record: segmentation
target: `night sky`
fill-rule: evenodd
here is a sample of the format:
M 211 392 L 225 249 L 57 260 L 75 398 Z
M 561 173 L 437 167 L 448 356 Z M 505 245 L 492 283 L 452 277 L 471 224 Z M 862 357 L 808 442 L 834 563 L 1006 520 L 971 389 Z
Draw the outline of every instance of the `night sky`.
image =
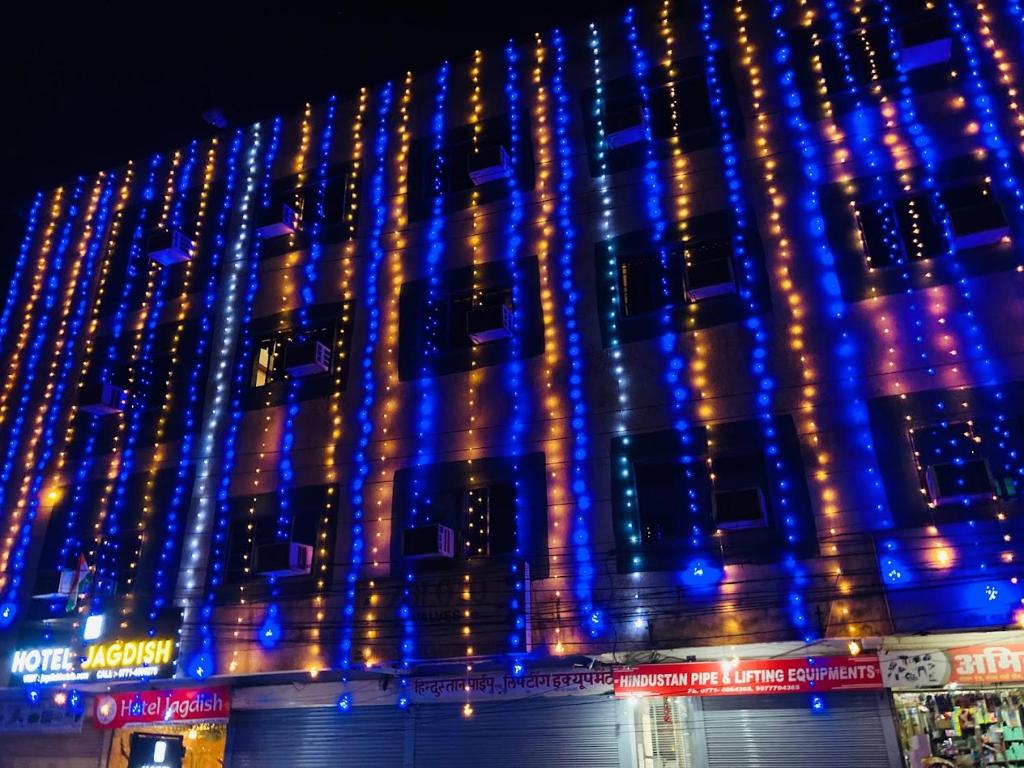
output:
M 474 48 L 495 48 L 511 36 L 520 37 L 558 25 L 573 26 L 618 10 L 625 3 L 594 0 L 585 4 L 540 0 L 396 3 L 378 0 L 361 3 L 222 3 L 210 0 L 203 7 L 176 3 L 105 3 L 55 4 L 22 0 L 17 21 L 6 14 L 0 46 L 0 88 L 3 92 L 3 164 L 0 202 L 0 285 L 6 285 L 33 192 L 179 144 L 215 131 L 203 121 L 203 112 L 216 105 L 234 126 L 299 108 L 305 100 L 318 100 L 335 91 L 341 98 L 360 87 L 400 75 L 406 70 L 429 71 L 445 57 L 455 61 L 468 57 Z M 173 8 L 161 16 L 152 9 Z

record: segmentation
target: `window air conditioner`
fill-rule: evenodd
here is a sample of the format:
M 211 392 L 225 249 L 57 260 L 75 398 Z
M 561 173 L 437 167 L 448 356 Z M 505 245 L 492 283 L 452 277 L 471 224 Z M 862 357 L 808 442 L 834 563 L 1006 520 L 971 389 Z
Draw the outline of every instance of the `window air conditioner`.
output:
M 318 341 L 308 341 L 290 344 L 285 349 L 285 369 L 290 376 L 299 378 L 324 373 L 330 370 L 331 358 L 331 351 L 327 346 Z
M 767 517 L 765 501 L 762 489 L 758 487 L 716 490 L 712 498 L 714 519 L 718 528 L 729 530 L 763 527 L 767 525 Z
M 312 572 L 313 550 L 312 546 L 290 541 L 281 541 L 258 546 L 255 555 L 255 569 L 257 574 L 269 576 L 285 576 L 308 575 Z
M 492 181 L 509 178 L 512 172 L 510 158 L 504 147 L 500 145 L 480 145 L 470 153 L 469 162 L 469 174 L 474 185 L 480 186 Z
M 974 500 L 992 500 L 995 494 L 994 484 L 989 468 L 988 463 L 985 459 L 975 458 L 958 463 L 952 462 L 935 464 L 927 467 L 925 475 L 928 493 L 933 502 L 938 505 Z
M 164 266 L 171 265 L 189 260 L 194 256 L 195 244 L 177 229 L 159 229 L 151 234 L 147 243 L 147 251 L 149 258 Z
M 295 233 L 300 227 L 302 211 L 302 197 L 294 195 L 287 199 L 272 202 L 269 207 L 260 209 L 257 218 L 257 224 L 256 233 L 263 238 L 272 238 Z
M 129 395 L 127 390 L 109 383 L 103 382 L 83 387 L 79 399 L 79 409 L 87 413 L 100 416 L 123 412 L 127 406 Z
M 411 559 L 446 558 L 453 558 L 455 551 L 455 536 L 453 528 L 438 524 L 432 524 L 418 527 L 406 528 L 403 532 L 402 544 L 404 557 Z
M 48 600 L 54 600 L 69 597 L 75 574 L 75 570 L 62 570 L 58 571 L 48 569 L 39 571 L 36 584 L 36 592 L 32 595 L 33 599 Z
M 502 303 L 474 309 L 467 314 L 467 328 L 471 341 L 477 345 L 512 337 L 512 309 L 506 304 Z
M 722 295 L 734 294 L 736 290 L 732 267 L 731 248 L 727 240 L 716 240 L 686 246 L 684 250 L 684 262 L 686 290 L 689 301 L 699 301 Z
M 950 60 L 952 47 L 949 25 L 944 19 L 934 17 L 914 21 L 902 26 L 900 32 L 902 47 L 901 59 L 904 70 L 908 71 L 946 62 Z
M 645 138 L 645 123 L 643 110 L 640 105 L 631 105 L 625 108 L 613 109 L 606 109 L 604 117 L 605 140 L 610 148 L 616 149 L 640 142 Z

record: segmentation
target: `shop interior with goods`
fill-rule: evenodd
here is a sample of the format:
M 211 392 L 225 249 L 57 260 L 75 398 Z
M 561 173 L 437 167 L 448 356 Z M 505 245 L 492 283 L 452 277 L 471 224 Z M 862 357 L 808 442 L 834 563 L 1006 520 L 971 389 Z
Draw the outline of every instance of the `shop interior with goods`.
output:
M 971 690 L 948 690 L 907 693 L 894 693 L 894 706 L 897 714 L 898 732 L 905 763 L 911 768 L 929 767 L 980 768 L 984 766 L 1024 766 L 1024 728 L 1022 724 L 1022 706 L 1024 702 L 1024 688 L 990 688 Z

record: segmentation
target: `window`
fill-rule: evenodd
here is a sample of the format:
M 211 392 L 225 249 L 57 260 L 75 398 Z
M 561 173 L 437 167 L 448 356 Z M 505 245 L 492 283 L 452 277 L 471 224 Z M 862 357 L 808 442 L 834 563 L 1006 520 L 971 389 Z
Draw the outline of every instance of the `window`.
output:
M 512 311 L 512 289 L 502 286 L 491 286 L 475 291 L 463 291 L 436 301 L 428 317 L 434 338 L 432 342 L 450 349 L 466 348 L 472 345 L 511 337 L 511 326 L 506 314 L 499 309 L 505 307 Z M 498 307 L 500 312 L 488 311 Z
M 286 329 L 261 337 L 254 346 L 250 387 L 258 389 L 293 376 L 304 376 L 328 373 L 340 366 L 344 353 L 339 344 L 342 334 L 341 321 L 320 325 L 299 336 L 294 329 Z
M 957 248 L 968 249 L 998 243 L 1008 236 L 1009 232 L 1006 218 L 1001 205 L 992 192 L 990 180 L 986 179 L 953 187 L 945 190 L 943 196 Z
M 924 196 L 916 196 L 896 200 L 858 201 L 853 204 L 854 213 L 863 250 L 869 269 L 884 268 L 912 261 L 918 261 L 941 254 L 944 250 L 944 239 L 942 230 L 931 215 L 931 205 Z
M 727 239 L 721 238 L 716 240 L 683 244 L 682 252 L 687 297 L 691 302 L 698 301 L 726 294 L 735 293 L 736 288 L 733 275 L 731 242 Z
M 633 463 L 635 490 L 640 520 L 640 538 L 645 542 L 676 541 L 684 535 L 683 517 L 680 508 L 681 489 L 678 482 L 679 470 L 679 462 L 640 460 Z
M 547 507 L 543 453 L 531 453 L 514 460 L 509 457 L 483 457 L 470 462 L 448 462 L 401 469 L 395 473 L 392 501 L 392 556 L 395 562 L 414 560 L 417 568 L 436 570 L 451 567 L 452 561 L 481 560 L 507 557 L 516 551 L 518 540 L 525 559 L 530 561 L 531 573 L 538 577 L 547 572 Z M 435 538 L 440 536 L 435 526 L 442 526 L 454 532 L 455 547 L 442 557 Z M 410 558 L 406 544 L 419 543 L 417 534 L 421 528 L 430 539 L 424 547 L 410 547 L 416 553 Z M 424 551 L 432 553 L 429 557 L 418 554 Z M 414 524 L 408 524 L 414 510 Z
M 980 445 L 982 438 L 976 434 L 973 421 L 964 421 L 911 429 L 910 434 L 922 487 L 927 490 L 929 502 L 932 506 L 969 502 L 973 500 L 991 500 L 995 498 L 995 488 L 988 462 L 981 454 Z
M 531 256 L 511 262 L 498 260 L 441 272 L 432 286 L 425 278 L 402 284 L 399 302 L 399 378 L 405 381 L 428 375 L 436 376 L 499 364 L 508 361 L 514 349 L 510 341 L 514 330 L 523 359 L 543 353 L 543 315 L 540 304 L 539 268 L 536 258 Z M 513 286 L 517 286 L 516 305 L 512 304 Z
M 291 523 L 286 539 L 277 539 L 279 500 L 276 492 L 257 495 L 232 498 L 229 528 L 225 580 L 230 583 L 266 581 L 266 576 L 258 573 L 258 568 L 276 568 L 277 572 L 299 592 L 308 588 L 308 578 L 330 579 L 331 568 L 324 568 L 319 559 L 319 550 L 333 551 L 333 523 L 324 523 L 325 514 L 333 518 L 336 505 L 327 503 L 335 489 L 325 485 L 295 487 L 288 492 Z M 299 561 L 303 557 L 307 547 L 312 548 L 313 559 L 311 573 L 295 567 L 288 575 L 290 549 L 298 549 Z M 283 545 L 272 550 L 264 550 L 264 563 L 260 567 L 259 560 L 261 548 L 275 544 Z M 321 530 L 327 533 L 327 538 L 320 538 Z
M 659 140 L 713 128 L 713 118 L 705 73 L 701 70 L 690 75 L 652 85 L 649 89 L 648 112 L 652 139 Z M 603 123 L 606 141 L 613 150 L 644 141 L 647 127 L 642 99 L 634 83 L 627 81 L 618 81 L 612 84 L 604 101 Z
M 994 525 L 999 513 L 1011 518 L 1020 512 L 1022 502 L 1019 493 L 1019 456 L 1024 446 L 1024 417 L 1018 404 L 1024 401 L 1024 382 L 1007 382 L 999 387 L 1001 401 L 996 401 L 997 393 L 985 388 L 925 391 L 870 399 L 868 405 L 873 441 L 878 453 L 878 465 L 893 519 L 897 528 L 913 528 L 937 524 L 982 526 L 985 520 Z
M 690 451 L 687 462 L 681 460 L 681 436 L 672 430 L 638 434 L 612 440 L 612 467 L 629 467 L 612 471 L 612 499 L 619 571 L 675 569 L 684 564 L 683 555 L 693 557 L 689 541 L 695 529 L 702 530 L 706 556 L 719 556 L 725 562 L 773 562 L 787 552 L 806 557 L 818 552 L 814 522 L 795 426 L 789 417 L 779 417 L 774 422 L 779 461 L 769 465 L 763 455 L 763 424 L 756 420 L 716 424 L 712 443 L 705 427 L 692 428 L 685 437 Z M 792 525 L 782 523 L 777 514 L 784 507 Z
M 762 453 L 736 453 L 709 458 L 708 463 L 712 485 L 712 507 L 715 526 L 721 530 L 734 530 L 748 528 L 762 528 L 768 525 L 766 500 L 767 480 Z
M 619 287 L 626 316 L 644 315 L 663 308 L 702 301 L 736 293 L 732 262 L 732 246 L 728 237 L 701 241 L 693 241 L 678 245 L 669 250 L 663 264 L 660 255 L 649 252 L 626 254 L 619 257 Z

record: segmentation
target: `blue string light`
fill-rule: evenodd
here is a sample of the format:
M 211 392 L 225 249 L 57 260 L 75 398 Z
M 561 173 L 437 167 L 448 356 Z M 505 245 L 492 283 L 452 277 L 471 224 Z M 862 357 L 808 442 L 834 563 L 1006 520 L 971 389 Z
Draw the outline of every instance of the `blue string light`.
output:
M 564 81 L 565 49 L 561 33 L 556 29 L 552 35 L 556 64 L 551 84 L 556 104 L 556 139 L 560 176 L 558 186 L 557 220 L 561 231 L 561 249 L 558 259 L 561 266 L 562 313 L 567 334 L 567 350 L 570 364 L 569 385 L 569 398 L 572 405 L 570 424 L 573 440 L 571 490 L 575 500 L 572 535 L 577 571 L 575 590 L 586 631 L 594 638 L 604 630 L 604 613 L 594 605 L 592 590 L 594 570 L 590 547 L 589 520 L 592 509 L 592 500 L 586 475 L 589 452 L 584 394 L 584 366 L 581 348 L 581 336 L 576 315 L 579 299 L 572 263 L 576 244 L 576 234 L 572 219 L 572 152 L 568 138 L 569 116 L 567 107 L 569 100 Z
M 515 541 L 510 573 L 513 587 L 509 605 L 512 627 L 508 641 L 513 677 L 521 677 L 525 672 L 524 655 L 527 651 L 526 607 L 529 599 L 526 566 L 523 556 L 526 522 L 529 517 L 521 489 L 521 461 L 527 414 L 523 395 L 528 392 L 523 386 L 522 342 L 520 316 L 524 290 L 522 272 L 518 263 L 523 240 L 521 225 L 524 217 L 523 197 L 518 180 L 521 114 L 518 66 L 519 55 L 511 40 L 506 47 L 506 82 L 505 87 L 510 135 L 510 172 L 507 182 L 511 204 L 511 211 L 506 231 L 506 260 L 512 276 L 512 336 L 510 340 L 510 359 L 506 381 L 512 409 L 508 433 L 509 453 L 513 460 L 514 519 Z
M 340 648 L 340 665 L 345 680 L 350 669 L 354 627 L 356 588 L 363 559 L 364 541 L 364 486 L 370 469 L 367 451 L 374 427 L 373 412 L 376 396 L 373 361 L 380 330 L 379 280 L 380 266 L 385 254 L 382 239 L 387 218 L 387 207 L 385 196 L 386 155 L 388 144 L 388 116 L 392 101 L 392 83 L 388 82 L 381 91 L 374 155 L 376 164 L 371 184 L 371 206 L 375 213 L 370 238 L 370 260 L 367 266 L 364 294 L 368 317 L 367 336 L 360 365 L 362 373 L 362 399 L 358 413 L 359 437 L 353 460 L 355 471 L 350 490 L 351 494 L 352 517 L 350 557 L 346 577 Z
M 186 483 L 192 459 L 193 444 L 196 436 L 196 414 L 201 386 L 200 375 L 206 371 L 205 360 L 212 330 L 221 265 L 225 247 L 225 230 L 230 213 L 237 173 L 238 157 L 242 145 L 243 131 L 236 130 L 227 159 L 223 196 L 215 228 L 212 251 L 209 256 L 209 271 L 202 301 L 202 312 L 188 387 L 187 403 L 180 417 L 185 426 L 176 469 L 175 483 L 164 518 L 165 533 L 153 577 L 152 598 L 148 614 L 150 636 L 155 635 L 157 620 L 167 603 L 166 591 L 169 585 L 169 572 L 176 562 L 180 510 L 185 499 Z
M 602 275 L 610 298 L 606 326 L 608 330 L 608 342 L 617 392 L 617 405 L 615 433 L 625 446 L 629 445 L 627 417 L 629 413 L 629 380 L 623 363 L 618 324 L 621 301 L 618 282 L 618 263 L 613 241 L 613 196 L 608 164 L 608 148 L 604 118 L 606 100 L 601 58 L 600 35 L 596 24 L 591 23 L 589 45 L 591 49 L 594 84 L 594 101 L 592 114 L 597 128 L 597 139 L 594 155 L 600 174 L 596 179 L 601 202 L 600 234 L 606 247 L 607 257 Z M 624 524 L 627 542 L 635 550 L 630 562 L 637 569 L 643 562 L 639 553 L 639 539 L 634 521 L 635 502 L 633 488 L 626 488 L 622 503 L 627 511 Z M 620 451 L 616 460 L 615 472 L 627 478 L 631 471 L 627 451 Z
M 140 245 L 146 225 L 147 203 L 152 197 L 152 190 L 156 175 L 162 161 L 162 156 L 156 153 L 150 160 L 147 179 L 141 191 L 139 204 L 128 250 L 124 280 L 116 309 L 113 315 L 111 331 L 107 341 L 105 354 L 98 378 L 99 382 L 107 382 L 113 372 L 128 306 L 129 298 L 133 293 L 136 278 L 142 271 L 139 258 L 142 250 Z M 89 420 L 89 431 L 85 441 L 79 466 L 74 476 L 74 483 L 64 527 L 65 536 L 59 553 L 57 571 L 62 571 L 70 566 L 69 560 L 81 547 L 76 528 L 78 516 L 81 511 L 85 486 L 91 474 L 95 458 L 94 451 L 102 417 L 92 416 Z M 83 412 L 78 409 L 75 418 L 83 418 Z M 62 610 L 59 604 L 54 603 L 54 610 Z
M 754 265 L 746 243 L 752 214 L 746 202 L 738 169 L 740 161 L 727 105 L 724 101 L 718 55 L 721 45 L 713 36 L 714 23 L 711 0 L 701 0 L 701 29 L 708 87 L 712 114 L 716 116 L 720 133 L 719 140 L 729 201 L 732 209 L 734 262 L 741 266 L 739 294 L 747 309 L 747 317 L 743 324 L 751 340 L 750 369 L 757 383 L 757 393 L 754 400 L 763 439 L 764 456 L 775 472 L 778 508 L 775 512 L 781 520 L 787 546 L 782 561 L 790 576 L 788 603 L 791 622 L 807 643 L 814 639 L 814 631 L 809 631 L 803 595 L 806 579 L 804 568 L 796 561 L 793 549 L 804 534 L 800 531 L 791 504 L 791 468 L 787 467 L 780 449 L 774 415 L 776 382 L 767 370 L 768 348 L 768 334 L 761 316 L 766 311 L 758 298 Z
M 868 479 L 862 486 L 867 507 L 875 511 L 877 528 L 892 528 L 893 521 L 878 474 L 873 440 L 871 435 L 866 407 L 859 383 L 863 380 L 858 363 L 860 355 L 848 322 L 845 304 L 841 295 L 834 257 L 827 241 L 818 188 L 825 180 L 825 173 L 818 155 L 818 148 L 810 126 L 801 111 L 801 98 L 796 86 L 796 76 L 793 69 L 792 52 L 782 20 L 784 12 L 782 4 L 777 2 L 770 5 L 770 18 L 777 47 L 773 58 L 779 69 L 778 79 L 786 109 L 787 123 L 792 129 L 804 179 L 798 189 L 806 236 L 818 268 L 821 294 L 825 302 L 824 318 L 835 341 L 831 346 L 842 397 L 847 404 L 842 414 L 846 419 L 856 449 L 860 452 Z
M 103 526 L 101 541 L 97 549 L 92 601 L 92 612 L 101 612 L 106 591 L 115 584 L 118 577 L 120 542 L 119 518 L 126 502 L 127 486 L 134 468 L 135 450 L 141 428 L 144 402 L 151 393 L 152 382 L 145 377 L 136 375 L 135 390 L 131 392 L 133 403 L 127 417 L 127 434 L 112 492 Z M 165 303 L 170 270 L 163 268 L 155 290 L 156 299 L 147 316 L 143 339 L 132 362 L 150 361 Z M 173 192 L 168 226 L 171 230 L 181 227 L 182 197 L 189 186 L 197 155 L 198 141 L 190 142 L 187 158 Z M 106 583 L 108 577 L 114 580 L 113 584 Z
M 687 504 L 691 520 L 689 540 L 691 557 L 685 573 L 701 573 L 700 581 L 709 571 L 704 568 L 704 533 L 695 485 L 693 481 L 696 458 L 693 453 L 692 432 L 687 410 L 691 397 L 683 377 L 687 362 L 677 350 L 677 333 L 673 321 L 673 308 L 668 281 L 669 267 L 669 252 L 664 241 L 666 223 L 661 204 L 663 191 L 658 175 L 659 162 L 656 157 L 654 140 L 651 128 L 651 107 L 647 74 L 649 66 L 645 52 L 639 43 L 639 38 L 634 19 L 635 10 L 629 7 L 624 18 L 627 38 L 633 57 L 633 72 L 641 100 L 641 107 L 644 117 L 644 183 L 647 193 L 644 209 L 651 228 L 651 242 L 659 257 L 662 275 L 662 289 L 665 300 L 660 316 L 661 332 L 659 347 L 665 360 L 665 382 L 669 390 L 672 415 L 672 424 L 680 443 L 679 462 L 688 487 Z M 643 570 L 643 558 L 635 553 L 630 564 L 635 571 Z M 637 547 L 641 544 L 641 532 L 631 529 L 630 543 Z
M 307 200 L 307 210 L 313 210 L 309 230 L 309 252 L 302 272 L 303 280 L 299 292 L 298 322 L 295 331 L 295 341 L 303 342 L 308 331 L 310 308 L 313 304 L 318 274 L 318 267 L 322 252 L 321 233 L 323 218 L 323 200 L 326 189 L 336 110 L 336 96 L 331 95 L 328 101 L 321 141 L 315 192 L 312 198 Z M 279 475 L 277 494 L 278 509 L 276 535 L 277 541 L 287 541 L 291 539 L 292 517 L 289 497 L 294 477 L 292 455 L 295 419 L 299 411 L 297 397 L 301 382 L 300 377 L 292 377 L 288 382 L 285 412 L 280 448 Z M 281 633 L 268 632 L 268 627 L 278 624 L 279 609 L 276 603 L 280 589 L 277 575 L 272 575 L 267 578 L 271 594 L 271 602 L 268 606 L 266 619 L 260 629 L 260 642 L 267 648 L 273 647 Z
M 434 436 L 437 401 L 433 364 L 437 351 L 439 283 L 439 266 L 444 248 L 445 153 L 444 148 L 449 68 L 448 62 L 444 62 L 437 73 L 433 116 L 431 124 L 431 147 L 434 157 L 432 212 L 427 238 L 425 261 L 427 292 L 426 302 L 427 314 L 418 385 L 417 427 L 415 457 L 413 468 L 411 502 L 406 523 L 409 528 L 417 525 L 422 492 L 423 474 L 433 457 Z M 412 585 L 416 574 L 408 562 L 397 615 L 402 626 L 400 681 L 403 692 L 408 686 L 408 677 L 415 652 L 415 622 L 412 613 Z M 400 708 L 409 701 L 407 696 L 399 695 Z
M 2 351 L 9 327 L 10 317 L 15 308 L 19 306 L 18 297 L 18 292 L 24 270 L 34 239 L 38 224 L 38 214 L 42 205 L 43 197 L 42 192 L 37 192 L 28 213 L 25 231 L 10 281 L 3 311 L 0 315 L 0 351 Z
M 251 320 L 260 281 L 260 256 L 263 239 L 255 238 L 247 259 L 246 290 L 241 305 L 241 317 L 238 322 L 241 336 L 234 359 L 228 408 L 229 425 L 225 433 L 220 462 L 215 515 L 209 549 L 204 587 L 198 621 L 199 649 L 187 660 L 186 671 L 192 678 L 204 679 L 217 671 L 212 623 L 217 597 L 223 583 L 231 518 L 230 485 L 237 458 L 237 439 L 243 414 L 242 399 L 245 392 L 252 342 Z M 245 264 L 251 221 L 250 202 L 255 190 L 255 159 L 262 146 L 261 126 L 256 124 L 250 146 L 245 194 L 239 206 L 239 233 L 234 243 L 233 266 L 239 269 Z M 258 209 L 269 209 L 271 177 L 279 146 L 282 119 L 278 117 L 272 122 L 270 138 L 262 158 L 262 174 L 259 186 Z M 227 387 L 221 378 L 217 378 L 217 391 L 213 421 L 222 418 Z M 230 320 L 224 330 L 221 345 L 224 353 L 232 342 L 233 334 Z M 212 428 L 203 438 L 204 451 L 210 456 L 215 437 Z M 197 518 L 206 514 L 205 508 L 208 503 L 203 495 L 198 502 L 201 506 Z M 235 315 L 235 301 L 228 297 L 229 314 Z M 194 578 L 194 566 L 190 563 L 187 578 Z
M 89 239 L 82 260 L 82 269 L 75 287 L 71 317 L 64 332 L 66 336 L 63 357 L 55 381 L 51 382 L 50 402 L 42 428 L 43 449 L 36 458 L 30 477 L 27 508 L 22 516 L 12 557 L 8 565 L 10 578 L 5 602 L 17 605 L 25 561 L 25 555 L 31 542 L 33 524 L 39 508 L 42 487 L 45 477 L 45 469 L 52 456 L 56 425 L 63 412 L 60 407 L 69 378 L 76 362 L 74 351 L 75 342 L 88 308 L 93 274 L 104 238 L 115 176 L 111 174 L 106 178 L 93 219 L 87 224 L 90 228 Z
M 7 485 L 13 470 L 15 455 L 20 444 L 20 434 L 26 420 L 29 402 L 37 373 L 36 369 L 45 343 L 48 339 L 48 333 L 53 309 L 56 305 L 63 272 L 64 261 L 70 242 L 84 188 L 84 179 L 79 177 L 76 184 L 58 242 L 57 248 L 53 251 L 49 265 L 49 271 L 43 289 L 44 307 L 35 318 L 28 338 L 32 339 L 16 404 L 13 409 L 15 418 L 6 437 L 6 448 L 3 466 L 0 472 L 0 511 L 5 507 Z

